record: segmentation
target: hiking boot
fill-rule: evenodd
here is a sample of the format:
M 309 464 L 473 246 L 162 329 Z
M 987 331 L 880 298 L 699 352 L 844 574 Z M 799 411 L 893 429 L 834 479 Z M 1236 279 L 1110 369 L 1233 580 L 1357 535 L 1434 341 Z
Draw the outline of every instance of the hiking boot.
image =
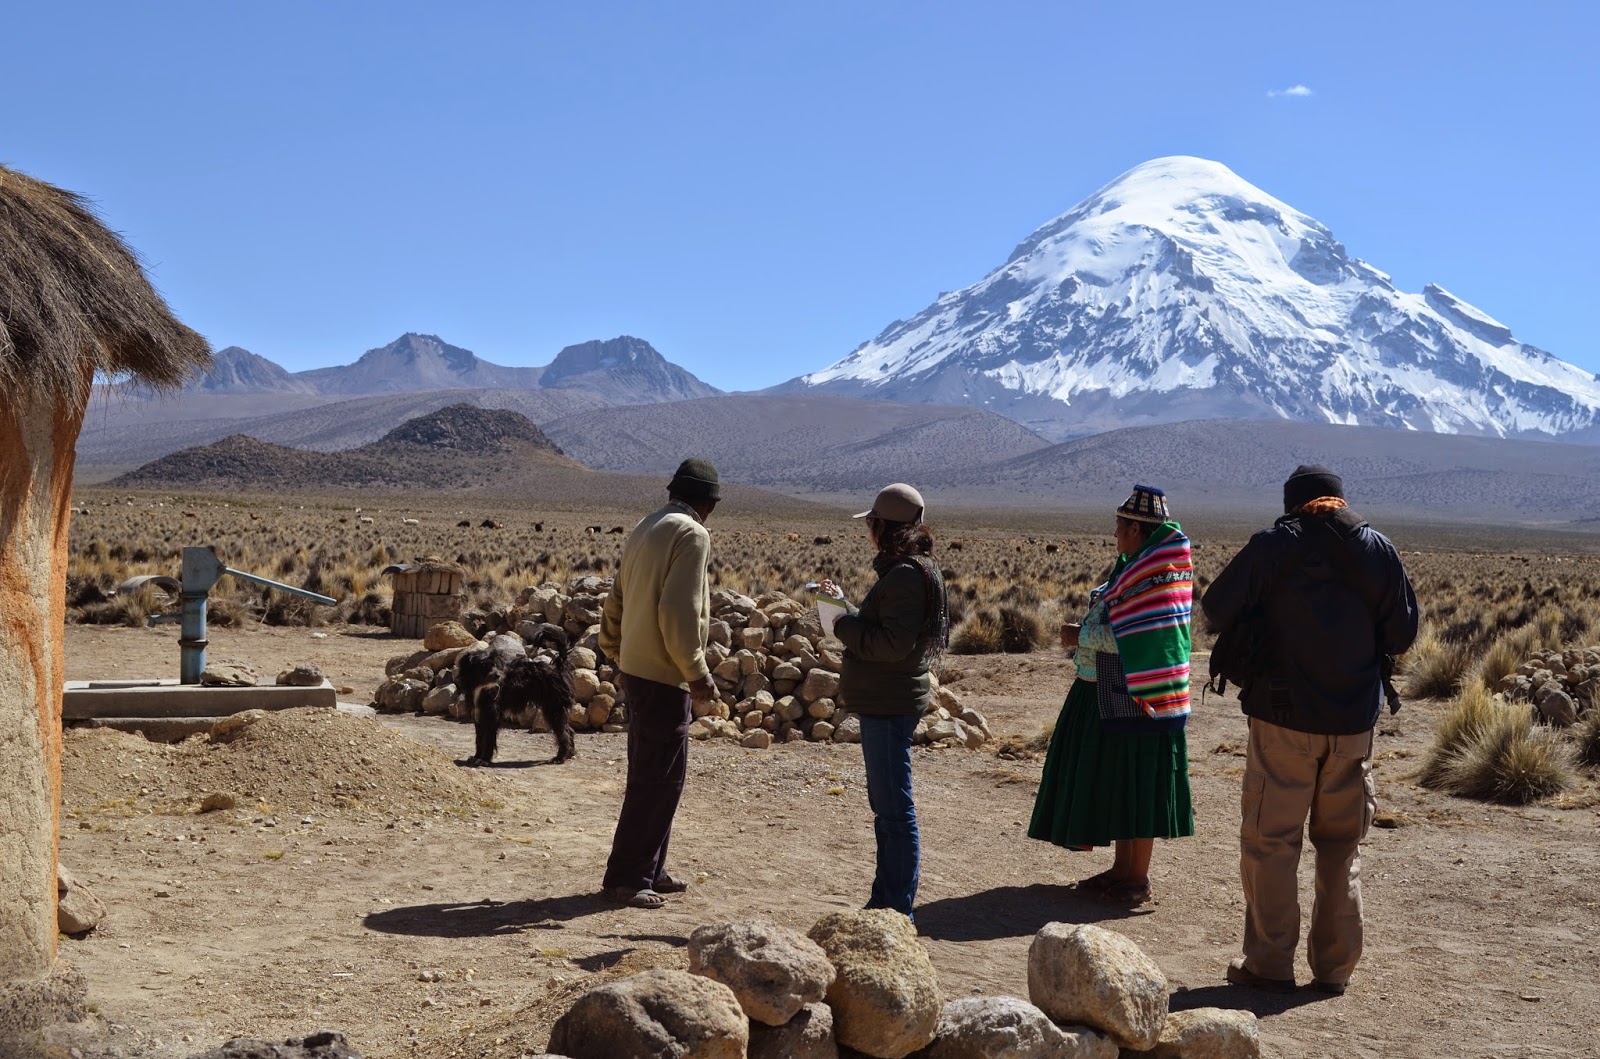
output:
M 1225 976 L 1228 983 L 1279 993 L 1293 992 L 1297 987 L 1293 979 L 1278 979 L 1265 977 L 1249 970 L 1245 965 L 1244 957 L 1237 957 L 1230 961 Z

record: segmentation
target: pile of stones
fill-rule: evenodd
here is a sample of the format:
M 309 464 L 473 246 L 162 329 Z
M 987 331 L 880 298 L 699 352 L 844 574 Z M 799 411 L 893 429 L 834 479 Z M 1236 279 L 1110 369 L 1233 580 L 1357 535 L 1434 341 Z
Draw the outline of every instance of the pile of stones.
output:
M 1499 683 L 1499 692 L 1507 701 L 1530 703 L 1544 722 L 1556 726 L 1570 726 L 1600 702 L 1600 647 L 1552 650 L 1535 655 Z
M 999 995 L 943 1001 L 933 966 L 909 919 L 891 910 L 836 912 L 821 918 L 806 935 L 760 920 L 701 927 L 689 939 L 690 971 L 654 970 L 608 983 L 581 995 L 553 1027 L 548 1054 L 576 1059 L 653 1055 L 725 1059 L 835 1059 L 842 1054 L 888 1059 L 975 1059 L 979 1057 L 1058 1059 L 1114 1059 L 1143 1054 L 1157 1059 L 1254 1059 L 1261 1054 L 1256 1016 L 1247 1011 L 1206 1008 L 1169 1014 L 1170 986 L 1160 968 L 1127 937 L 1096 926 L 1052 923 L 1040 930 L 1029 947 L 1029 1001 Z
M 727 738 L 759 750 L 779 741 L 860 742 L 859 719 L 837 700 L 843 645 L 824 635 L 813 606 L 775 592 L 753 597 L 726 590 L 714 591 L 707 657 L 720 698 L 695 705 L 690 734 L 695 739 Z M 469 711 L 453 680 L 453 668 L 460 654 L 496 634 L 512 634 L 531 641 L 540 622 L 561 625 L 575 645 L 571 653 L 577 702 L 568 719 L 578 730 L 618 730 L 627 720 L 618 671 L 598 650 L 599 619 L 612 579 L 586 576 L 562 585 L 550 582 L 523 590 L 512 605 L 465 612 L 461 622 L 442 623 L 429 630 L 422 650 L 390 659 L 373 705 L 382 711 L 434 713 L 465 720 Z M 919 723 L 914 740 L 920 744 L 977 748 L 992 737 L 983 714 L 962 704 L 954 691 L 935 680 L 928 711 Z M 512 721 L 543 731 L 543 719 L 532 709 Z

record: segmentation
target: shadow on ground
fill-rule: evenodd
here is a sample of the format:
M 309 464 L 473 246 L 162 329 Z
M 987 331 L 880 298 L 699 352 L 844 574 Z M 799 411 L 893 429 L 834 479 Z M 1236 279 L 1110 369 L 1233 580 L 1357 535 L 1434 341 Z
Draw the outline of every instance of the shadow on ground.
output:
M 934 901 L 916 908 L 915 921 L 918 933 L 930 939 L 950 941 L 983 941 L 1004 938 L 1031 936 L 1048 923 L 1057 922 L 1083 923 L 1113 921 L 1148 914 L 1151 909 L 1120 906 L 1093 899 L 1069 886 L 1039 883 L 1023 887 L 1013 886 L 999 887 L 965 896 Z
M 398 907 L 370 914 L 362 922 L 367 929 L 395 935 L 456 938 L 500 936 L 538 929 L 557 930 L 565 922 L 616 908 L 597 894 L 575 894 L 570 896 L 508 902 L 485 901 L 468 904 L 433 904 Z
M 1249 1010 L 1259 1018 L 1275 1016 L 1309 1004 L 1337 999 L 1331 995 L 1306 988 L 1293 993 L 1279 993 L 1243 986 L 1224 984 L 1176 990 L 1169 997 L 1169 1011 L 1184 1011 L 1207 1007 Z

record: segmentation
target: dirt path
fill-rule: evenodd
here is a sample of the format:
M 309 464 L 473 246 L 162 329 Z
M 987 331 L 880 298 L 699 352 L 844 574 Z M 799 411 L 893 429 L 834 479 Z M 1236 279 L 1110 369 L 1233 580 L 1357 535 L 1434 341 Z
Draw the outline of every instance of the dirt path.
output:
M 186 809 L 198 795 L 191 764 L 131 737 L 70 733 L 62 858 L 113 910 L 105 926 L 62 951 L 88 974 L 102 1038 L 85 1054 L 185 1056 L 233 1035 L 274 1037 L 337 1027 L 370 1057 L 431 1056 L 513 1057 L 541 1052 L 550 1025 L 577 993 L 610 976 L 684 963 L 683 944 L 696 925 L 762 915 L 804 930 L 823 912 L 860 906 L 871 880 L 872 838 L 857 747 L 799 745 L 749 752 L 726 743 L 696 744 L 673 844 L 674 867 L 697 883 L 661 911 L 618 910 L 595 899 L 624 778 L 623 735 L 582 735 L 574 763 L 466 772 L 447 765 L 471 747 L 466 725 L 406 717 L 323 725 L 312 737 L 343 740 L 304 763 L 237 744 L 211 752 L 243 796 L 236 810 L 198 814 Z M 1173 1006 L 1252 1006 L 1262 1017 L 1266 1054 L 1285 1057 L 1372 1056 L 1526 1057 L 1600 1055 L 1595 879 L 1600 876 L 1594 785 L 1559 806 L 1512 810 L 1443 798 L 1408 782 L 1431 733 L 1431 705 L 1415 705 L 1382 726 L 1377 759 L 1380 806 L 1400 827 L 1374 830 L 1365 858 L 1369 949 L 1348 996 L 1268 998 L 1221 984 L 1243 917 L 1237 878 L 1237 803 L 1245 730 L 1232 699 L 1199 705 L 1189 732 L 1198 835 L 1157 847 L 1154 904 L 1129 915 L 1081 899 L 1064 885 L 1105 865 L 1108 854 L 1072 854 L 1023 838 L 1041 763 L 962 751 L 918 751 L 913 767 L 925 849 L 918 921 L 949 997 L 985 992 L 1026 996 L 1026 948 L 1046 921 L 1100 922 L 1134 937 L 1163 967 L 1178 989 Z M 1058 653 L 1017 658 L 950 659 L 964 699 L 986 713 L 1001 741 L 1032 737 L 1057 714 L 1071 667 Z M 212 655 L 248 659 L 269 674 L 288 661 L 315 660 L 363 701 L 399 643 L 356 633 L 262 629 L 215 631 Z M 69 678 L 168 674 L 177 668 L 175 630 L 68 629 Z M 538 763 L 550 754 L 549 736 L 509 735 L 505 758 Z M 280 793 L 277 804 L 249 797 L 252 785 Z M 381 774 L 390 790 L 362 787 Z

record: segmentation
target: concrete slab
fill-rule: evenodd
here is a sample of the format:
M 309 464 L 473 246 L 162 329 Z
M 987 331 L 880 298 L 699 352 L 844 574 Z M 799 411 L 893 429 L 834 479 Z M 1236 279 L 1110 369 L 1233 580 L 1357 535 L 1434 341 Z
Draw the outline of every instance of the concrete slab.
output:
M 219 718 L 252 709 L 277 710 L 302 707 L 334 708 L 337 703 L 337 689 L 327 680 L 318 687 L 297 687 L 270 685 L 251 687 L 213 687 L 180 684 L 173 680 L 137 682 L 120 681 L 67 681 L 64 689 L 63 714 L 64 721 L 79 721 L 97 718 Z
M 155 718 L 143 717 L 135 718 L 112 717 L 108 718 L 95 718 L 74 723 L 69 727 L 80 728 L 106 728 L 142 736 L 151 742 L 176 743 L 197 734 L 208 734 L 213 726 L 225 718 L 219 717 L 169 717 Z

